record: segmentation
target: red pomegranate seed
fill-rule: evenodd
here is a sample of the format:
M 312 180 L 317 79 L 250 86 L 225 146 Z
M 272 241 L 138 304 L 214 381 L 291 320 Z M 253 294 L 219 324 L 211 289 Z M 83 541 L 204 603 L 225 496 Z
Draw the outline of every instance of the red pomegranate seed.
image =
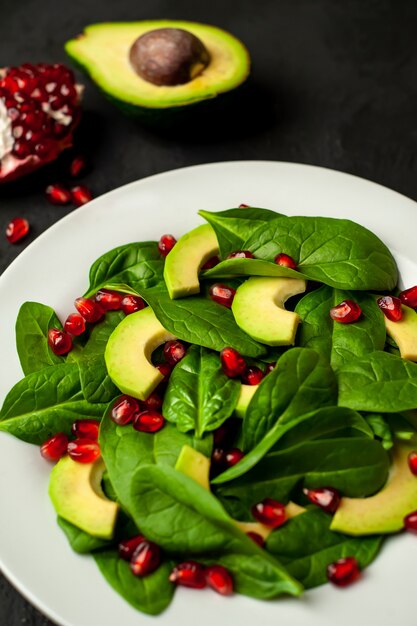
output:
M 54 185 L 49 185 L 46 189 L 46 194 L 47 198 L 52 204 L 59 205 L 64 205 L 68 204 L 71 200 L 71 194 L 69 190 L 61 184 L 56 184 Z
M 344 587 L 356 581 L 360 575 L 360 572 L 357 560 L 353 557 L 344 557 L 327 566 L 327 577 L 330 582 L 337 586 Z
M 139 405 L 138 401 L 134 398 L 128 395 L 121 395 L 114 403 L 110 415 L 112 421 L 121 426 L 126 425 L 132 421 L 134 416 L 139 412 Z
M 246 205 L 248 204 L 241 203 L 238 208 L 249 208 L 250 205 Z
M 407 515 L 404 519 L 404 529 L 410 532 L 415 533 L 417 534 L 417 511 L 414 511 Z
M 228 308 L 231 308 L 236 291 L 232 288 L 222 284 L 213 284 L 209 290 L 209 294 L 212 300 Z
M 201 270 L 203 271 L 208 270 L 214 267 L 220 263 L 220 259 L 218 255 L 211 257 L 201 266 Z
M 273 362 L 268 364 L 265 369 L 265 375 L 266 375 L 272 372 L 274 369 L 276 365 L 276 362 Z
M 395 297 L 391 296 L 385 296 L 378 299 L 377 302 L 379 307 L 387 318 L 391 321 L 396 322 L 401 320 L 403 315 L 402 308 L 402 304 L 400 298 Z
M 160 548 L 154 543 L 145 539 L 143 542 L 139 543 L 137 547 L 134 551 L 130 561 L 130 566 L 132 573 L 136 576 L 143 577 L 153 572 L 159 567 L 161 559 Z
M 90 299 L 82 297 L 80 297 L 75 300 L 74 304 L 76 309 L 85 320 L 90 323 L 94 323 L 100 320 L 103 316 L 104 312 L 98 303 Z
M 86 327 L 84 318 L 80 314 L 73 313 L 68 316 L 64 324 L 64 330 L 72 335 L 77 336 L 81 335 L 85 331 Z
M 265 542 L 262 536 L 259 534 L 255 532 L 250 531 L 246 533 L 249 538 L 252 539 L 255 543 L 261 547 L 264 547 L 265 543 Z
M 286 516 L 285 505 L 275 500 L 268 498 L 266 498 L 253 506 L 251 510 L 253 517 L 258 521 L 270 527 L 276 528 L 282 525 L 286 520 Z
M 169 378 L 172 372 L 172 366 L 168 363 L 162 363 L 156 366 L 157 368 L 163 376 L 166 382 Z
M 26 158 L 30 155 L 31 151 L 30 146 L 24 141 L 16 141 L 14 144 L 13 148 L 12 153 L 17 159 L 21 159 L 22 160 Z
M 167 362 L 171 365 L 175 365 L 184 358 L 186 353 L 186 349 L 183 343 L 177 340 L 173 340 L 165 343 L 164 350 L 163 349 L 164 356 Z
M 417 451 L 412 451 L 408 456 L 408 463 L 411 473 L 417 476 Z
M 294 259 L 290 256 L 284 253 L 280 253 L 275 257 L 274 262 L 280 266 L 295 270 L 297 269 L 297 265 Z
M 169 234 L 164 234 L 160 239 L 158 243 L 158 249 L 162 256 L 166 257 L 175 245 L 177 241 L 174 236 Z
M 340 493 L 336 490 L 330 487 L 322 487 L 324 488 L 310 489 L 304 488 L 303 491 L 304 493 L 311 503 L 316 505 L 325 511 L 333 514 L 337 509 L 340 503 L 341 498 Z
M 72 160 L 70 165 L 69 170 L 71 177 L 76 178 L 82 175 L 86 172 L 87 168 L 87 162 L 84 157 L 79 155 Z
M 233 579 L 229 571 L 224 567 L 220 565 L 213 565 L 206 568 L 206 582 L 213 590 L 222 595 L 231 595 L 233 592 Z
M 95 301 L 99 303 L 100 307 L 105 311 L 120 310 L 122 306 L 122 302 L 124 298 L 124 295 L 118 292 L 110 290 L 104 289 L 100 289 L 95 295 Z
M 254 258 L 254 257 L 253 253 L 247 250 L 239 250 L 233 252 L 228 255 L 227 255 L 226 259 L 243 258 Z
M 134 552 L 139 545 L 145 541 L 145 537 L 142 535 L 138 535 L 128 539 L 122 540 L 118 545 L 118 551 L 119 557 L 126 561 L 130 561 L 132 557 Z
M 55 355 L 62 356 L 66 354 L 71 350 L 72 346 L 72 340 L 70 335 L 66 332 L 56 328 L 51 328 L 48 332 L 48 344 Z
M 233 448 L 226 452 L 225 456 L 225 460 L 227 467 L 231 467 L 235 465 L 245 456 L 243 452 L 239 449 L 237 448 Z
M 163 400 L 159 394 L 155 391 L 153 391 L 148 397 L 148 398 L 141 403 L 145 408 L 145 410 L 152 411 L 158 411 L 162 410 Z
M 81 463 L 91 463 L 98 459 L 100 455 L 100 448 L 98 442 L 87 438 L 78 438 L 74 440 L 69 442 L 67 447 L 67 451 L 70 457 L 75 461 Z
M 18 242 L 28 234 L 30 228 L 29 223 L 26 219 L 22 218 L 14 218 L 8 225 L 6 229 L 6 237 L 9 242 L 14 244 Z
M 185 561 L 174 567 L 169 577 L 170 582 L 183 586 L 198 589 L 203 589 L 206 585 L 205 568 L 200 564 L 194 561 Z
M 237 377 L 243 374 L 243 373 L 246 368 L 246 364 L 244 359 L 237 350 L 230 347 L 225 347 L 220 353 L 221 364 L 223 371 L 228 377 L 233 378 Z
M 213 431 L 213 441 L 214 447 L 227 447 L 230 442 L 234 440 L 241 425 L 241 419 L 230 418 L 223 423 L 220 427 Z
M 77 420 L 72 424 L 71 431 L 73 435 L 77 438 L 86 438 L 95 441 L 98 439 L 100 423 L 99 421 L 92 419 L 86 419 L 82 420 Z
M 264 374 L 260 368 L 256 366 L 247 366 L 242 374 L 242 382 L 247 385 L 257 385 L 261 382 L 264 377 Z
M 212 463 L 218 466 L 218 468 L 225 466 L 226 463 L 225 450 L 219 447 L 215 447 L 212 452 L 211 459 Z
M 150 433 L 154 433 L 160 430 L 164 426 L 165 422 L 165 418 L 159 412 L 155 411 L 148 410 L 148 411 L 139 412 L 134 416 L 133 423 L 133 428 L 138 431 L 143 432 Z
M 85 185 L 79 185 L 71 188 L 71 194 L 73 203 L 77 206 L 81 206 L 91 201 L 93 197 L 91 192 Z
M 122 311 L 127 315 L 141 310 L 146 307 L 146 303 L 141 297 L 132 295 L 127 295 L 122 298 L 121 307 Z
M 67 435 L 63 432 L 59 432 L 50 438 L 42 444 L 40 448 L 40 452 L 43 458 L 49 461 L 54 462 L 58 461 L 61 458 L 67 453 L 68 439 Z
M 413 308 L 417 308 L 417 285 L 402 291 L 399 295 L 399 297 L 402 303 L 407 306 Z
M 358 320 L 362 313 L 360 306 L 355 302 L 351 300 L 342 301 L 342 302 L 336 306 L 330 309 L 329 315 L 334 321 L 342 323 L 350 323 L 354 322 Z

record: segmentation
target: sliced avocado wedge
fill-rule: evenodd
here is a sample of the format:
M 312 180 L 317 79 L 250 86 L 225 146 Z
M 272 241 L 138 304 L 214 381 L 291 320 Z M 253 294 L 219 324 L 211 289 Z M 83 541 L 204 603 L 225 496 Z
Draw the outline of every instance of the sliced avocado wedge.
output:
M 417 312 L 407 306 L 402 305 L 402 309 L 403 315 L 401 320 L 396 322 L 390 320 L 384 315 L 385 324 L 387 333 L 396 343 L 400 351 L 401 357 L 413 361 L 417 361 Z
M 232 305 L 232 311 L 238 326 L 254 339 L 270 346 L 293 345 L 300 317 L 297 313 L 285 309 L 284 304 L 288 298 L 305 291 L 307 282 L 303 279 L 251 277 L 238 287 Z
M 210 459 L 201 453 L 185 444 L 182 448 L 177 460 L 175 467 L 176 470 L 188 476 L 193 479 L 206 489 L 210 490 L 209 478 L 210 468 Z
M 164 269 L 164 278 L 171 299 L 175 299 L 194 294 L 199 293 L 200 289 L 199 277 L 198 274 L 201 267 L 209 258 L 217 254 L 219 250 L 217 238 L 213 228 L 208 224 L 204 224 L 187 233 L 181 237 L 169 253 L 166 258 Z
M 101 482 L 105 468 L 104 462 L 101 458 L 92 463 L 79 463 L 72 460 L 69 456 L 65 456 L 56 464 L 51 473 L 49 485 L 49 494 L 55 509 L 59 516 L 92 536 L 104 539 L 111 539 L 113 536 L 119 505 L 105 497 L 101 487 Z
M 124 393 L 144 401 L 162 380 L 163 376 L 151 361 L 152 352 L 161 344 L 177 338 L 163 327 L 156 317 L 151 307 L 147 307 L 125 317 L 110 335 L 105 351 L 105 361 L 109 376 L 115 385 Z
M 237 404 L 235 408 L 235 413 L 236 417 L 243 419 L 245 417 L 246 411 L 251 400 L 259 386 L 260 385 L 248 385 L 242 384 L 240 389 L 240 393 Z
M 393 455 L 393 464 L 389 478 L 383 489 L 373 496 L 366 498 L 343 498 L 333 518 L 330 529 L 336 531 L 355 536 L 364 535 L 392 533 L 400 531 L 403 527 L 404 517 L 417 509 L 417 477 L 412 474 L 408 465 L 408 455 L 415 448 L 401 444 L 396 444 Z

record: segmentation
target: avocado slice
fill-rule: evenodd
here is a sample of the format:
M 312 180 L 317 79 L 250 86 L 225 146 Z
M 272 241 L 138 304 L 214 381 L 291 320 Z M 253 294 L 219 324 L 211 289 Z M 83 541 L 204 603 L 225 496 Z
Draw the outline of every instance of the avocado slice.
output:
M 73 461 L 68 455 L 59 460 L 52 470 L 49 485 L 49 494 L 56 511 L 59 516 L 92 536 L 104 539 L 111 539 L 113 536 L 119 505 L 106 497 L 101 489 L 101 482 L 105 467 L 103 460 L 99 458 L 95 462 L 86 464 Z
M 408 455 L 415 448 L 399 443 L 394 447 L 393 464 L 389 478 L 383 489 L 373 496 L 366 498 L 343 498 L 332 520 L 330 529 L 350 535 L 366 535 L 392 533 L 400 531 L 403 527 L 404 517 L 417 509 L 417 477 L 412 474 L 408 465 Z
M 210 490 L 209 476 L 210 470 L 210 459 L 190 446 L 184 445 L 182 448 L 177 460 L 175 467 L 176 470 L 192 478 L 207 490 Z
M 396 322 L 390 320 L 384 315 L 385 324 L 387 333 L 396 343 L 400 351 L 401 357 L 413 361 L 417 361 L 417 312 L 408 306 L 402 305 L 402 311 L 403 315 L 401 320 Z
M 210 224 L 203 224 L 183 235 L 178 241 L 166 257 L 164 269 L 164 278 L 171 299 L 175 299 L 194 294 L 199 293 L 200 287 L 198 274 L 201 266 L 211 257 L 218 254 L 219 249 L 216 235 Z
M 193 22 L 170 20 L 94 24 L 87 26 L 82 34 L 66 43 L 65 48 L 68 54 L 110 98 L 132 110 L 139 109 L 151 110 L 177 109 L 215 97 L 224 92 L 231 91 L 245 81 L 250 71 L 250 58 L 245 46 L 231 34 L 216 27 Z M 204 52 L 201 62 L 191 64 L 189 81 L 177 84 L 167 84 L 154 84 L 146 73 L 138 71 L 138 65 L 132 57 L 132 47 L 141 36 L 160 29 L 173 29 L 180 30 L 195 36 L 201 43 Z M 150 59 L 150 67 L 162 59 L 167 58 L 169 63 L 173 61 L 161 49 L 156 59 Z
M 284 304 L 287 299 L 297 294 L 304 292 L 306 288 L 306 281 L 302 279 L 282 278 L 251 277 L 238 287 L 232 305 L 232 310 L 236 322 L 241 329 L 254 339 L 271 346 L 290 345 L 294 344 L 297 328 L 301 317 L 296 313 L 285 309 Z
M 159 371 L 151 362 L 152 352 L 161 344 L 177 338 L 164 328 L 156 317 L 151 307 L 147 307 L 125 317 L 110 335 L 105 351 L 105 362 L 109 376 L 115 385 L 124 393 L 144 401 L 163 379 L 163 375 Z
M 250 402 L 252 398 L 259 386 L 260 385 L 248 385 L 242 384 L 240 389 L 240 393 L 237 404 L 235 408 L 235 413 L 236 417 L 243 419 L 245 417 L 246 411 Z

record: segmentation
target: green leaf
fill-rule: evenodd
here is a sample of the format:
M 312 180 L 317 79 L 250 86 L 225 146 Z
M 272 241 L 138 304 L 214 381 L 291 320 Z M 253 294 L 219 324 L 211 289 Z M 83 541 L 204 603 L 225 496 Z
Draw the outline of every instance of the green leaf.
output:
M 232 258 L 223 261 L 211 269 L 204 272 L 201 277 L 204 279 L 209 279 L 228 278 L 236 276 L 254 276 L 277 277 L 284 277 L 300 279 L 304 278 L 308 280 L 308 276 L 300 271 L 294 270 L 281 266 L 269 261 L 260 259 L 242 258 Z
M 393 438 L 393 434 L 391 430 L 390 425 L 384 417 L 383 415 L 375 413 L 364 414 L 364 418 L 367 422 L 371 428 L 376 438 L 380 439 L 384 449 L 388 450 L 392 448 L 394 444 Z
M 120 390 L 113 383 L 108 374 L 103 355 L 94 357 L 81 359 L 78 363 L 80 374 L 81 387 L 85 399 L 90 403 L 107 403 L 114 399 L 120 394 Z
M 174 425 L 166 424 L 163 429 L 156 433 L 154 443 L 154 451 L 156 464 L 167 465 L 175 467 L 178 457 L 184 445 L 188 445 L 209 458 L 211 457 L 213 446 L 213 436 L 210 432 L 201 439 L 197 438 L 191 434 L 186 434 L 179 431 Z
M 377 236 L 365 228 L 349 220 L 320 217 L 295 217 L 280 217 L 260 227 L 244 244 L 244 249 L 250 250 L 258 258 L 272 261 L 278 253 L 284 252 L 294 258 L 300 271 L 311 279 L 340 289 L 363 290 L 391 290 L 397 285 L 398 273 L 395 261 L 389 250 Z
M 54 354 L 48 345 L 48 330 L 54 327 L 62 330 L 61 323 L 52 308 L 36 302 L 25 302 L 20 308 L 16 322 L 16 346 L 24 376 L 49 366 L 64 362 L 64 358 Z
M 220 363 L 219 354 L 198 346 L 191 346 L 188 350 L 186 355 L 173 370 L 164 399 L 163 414 L 166 419 L 175 424 L 181 432 L 194 430 L 197 437 L 201 438 L 204 433 L 219 427 L 234 411 L 240 392 L 240 382 L 228 377 L 223 373 Z
M 108 546 L 110 542 L 90 535 L 64 519 L 58 516 L 56 521 L 65 534 L 69 542 L 72 549 L 76 552 L 82 554 L 90 553 L 96 550 L 104 548 Z
M 29 375 L 15 385 L 7 395 L 0 413 L 0 430 L 6 431 L 27 442 L 39 445 L 54 434 L 61 431 L 70 433 L 72 423 L 77 419 L 92 418 L 100 419 L 106 407 L 105 403 L 90 404 L 84 398 L 81 387 L 79 371 L 77 364 L 63 363 L 52 368 L 48 367 Z
M 89 358 L 104 355 L 105 349 L 109 338 L 113 331 L 124 318 L 125 314 L 121 311 L 108 311 L 103 320 L 93 326 L 87 342 L 77 360 L 84 358 Z

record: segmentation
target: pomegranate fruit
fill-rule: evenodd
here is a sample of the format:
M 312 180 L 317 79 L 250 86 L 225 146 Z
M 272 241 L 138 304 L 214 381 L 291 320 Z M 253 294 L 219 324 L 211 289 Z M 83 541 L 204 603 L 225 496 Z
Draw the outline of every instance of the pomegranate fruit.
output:
M 72 348 L 72 341 L 71 337 L 67 332 L 60 330 L 56 328 L 51 328 L 48 332 L 48 343 L 53 353 L 59 356 L 66 355 Z
M 417 476 L 417 451 L 412 451 L 408 456 L 408 465 L 411 472 L 413 474 Z
M 355 302 L 351 300 L 346 300 L 331 308 L 329 313 L 331 318 L 335 321 L 341 323 L 350 323 L 354 322 L 358 320 L 362 313 L 360 306 Z
M 69 171 L 71 177 L 76 178 L 83 175 L 89 168 L 86 159 L 81 155 L 74 157 L 70 164 Z
M 157 368 L 163 376 L 164 378 L 164 382 L 168 380 L 172 372 L 172 366 L 168 363 L 162 363 L 156 366 Z
M 65 149 L 72 145 L 73 132 L 80 119 L 80 101 L 83 88 L 76 84 L 72 71 L 62 64 L 32 64 L 26 63 L 20 66 L 0 69 L 0 118 L 2 130 L 0 137 L 0 183 L 15 179 L 55 159 Z
M 81 335 L 85 331 L 86 327 L 85 321 L 83 317 L 77 313 L 73 313 L 68 316 L 64 324 L 64 330 L 72 335 L 77 336 Z
M 48 185 L 45 191 L 46 196 L 49 201 L 50 202 L 55 205 L 64 205 L 68 204 L 71 200 L 71 192 L 63 185 L 59 183 Z
M 324 488 L 312 489 L 303 489 L 304 493 L 311 503 L 317 505 L 323 510 L 329 513 L 335 513 L 340 503 L 341 498 L 340 493 L 336 490 L 330 487 L 329 488 L 323 487 Z
M 120 310 L 122 306 L 122 302 L 124 298 L 124 294 L 115 291 L 104 289 L 100 289 L 95 295 L 95 301 L 99 303 L 100 307 L 105 311 Z
M 220 353 L 221 364 L 223 371 L 228 377 L 233 378 L 237 377 L 243 374 L 243 373 L 246 368 L 246 364 L 244 359 L 237 350 L 230 347 L 225 347 Z
M 400 298 L 392 296 L 385 296 L 378 299 L 377 303 L 379 307 L 386 317 L 391 321 L 396 322 L 401 320 L 403 315 L 402 308 L 402 304 Z
M 143 432 L 150 433 L 154 433 L 160 430 L 164 426 L 165 422 L 165 418 L 159 412 L 152 410 L 146 410 L 148 411 L 143 411 L 136 414 L 133 419 L 133 428 L 138 431 Z
M 139 412 L 139 405 L 138 401 L 134 398 L 128 395 L 122 395 L 115 401 L 112 407 L 110 415 L 111 420 L 118 425 L 122 426 L 126 425 L 132 421 L 135 414 Z
M 261 382 L 264 377 L 264 374 L 260 368 L 256 366 L 247 366 L 242 374 L 242 382 L 247 385 L 257 385 Z
M 417 511 L 414 511 L 407 515 L 404 519 L 404 529 L 410 532 L 417 534 Z
M 141 402 L 141 406 L 143 406 L 144 410 L 153 411 L 158 411 L 162 410 L 163 400 L 159 393 L 155 390 L 145 400 Z
M 95 301 L 84 297 L 80 297 L 75 300 L 74 305 L 78 312 L 83 317 L 85 321 L 90 323 L 94 323 L 100 320 L 103 316 L 104 312 L 100 305 Z
M 242 450 L 241 450 L 237 448 L 233 448 L 231 449 L 225 453 L 225 462 L 227 467 L 231 467 L 235 465 L 245 456 Z
M 136 549 L 146 538 L 142 535 L 136 535 L 134 537 L 120 541 L 118 545 L 118 554 L 123 560 L 130 561 Z
M 274 262 L 280 266 L 295 270 L 297 269 L 297 265 L 294 259 L 290 256 L 284 253 L 280 253 L 275 257 Z
M 286 520 L 286 516 L 285 505 L 277 501 L 270 498 L 266 498 L 253 506 L 251 511 L 254 518 L 261 523 L 272 528 L 276 528 L 282 525 Z
M 29 223 L 26 219 L 22 218 L 14 218 L 8 225 L 6 229 L 6 237 L 9 242 L 14 244 L 18 242 L 22 239 L 28 234 L 30 227 Z
M 79 185 L 71 188 L 71 197 L 74 204 L 78 207 L 83 205 L 91 201 L 93 197 L 92 193 L 89 188 L 84 185 Z
M 160 548 L 154 543 L 145 539 L 141 542 L 139 542 L 130 560 L 130 567 L 133 574 L 140 577 L 146 576 L 156 570 L 160 564 L 161 559 Z
M 227 255 L 226 259 L 245 258 L 254 258 L 254 257 L 253 253 L 247 250 L 239 250 L 233 252 L 228 255 Z
M 206 585 L 205 568 L 200 564 L 194 561 L 185 561 L 174 567 L 169 577 L 169 581 L 179 585 L 197 589 L 203 589 Z
M 100 448 L 98 442 L 84 437 L 82 437 L 69 442 L 67 448 L 68 455 L 75 461 L 81 463 L 91 463 L 98 459 L 100 455 Z
M 213 284 L 209 290 L 209 294 L 212 300 L 228 308 L 231 308 L 236 291 L 232 288 L 222 284 Z
M 177 242 L 177 241 L 173 235 L 169 234 L 164 234 L 160 239 L 158 243 L 158 248 L 162 256 L 166 257 L 168 254 L 172 249 Z
M 72 424 L 71 431 L 73 435 L 77 438 L 86 438 L 95 441 L 98 439 L 100 423 L 98 420 L 90 419 L 86 419 L 82 420 L 77 420 Z
M 201 266 L 201 270 L 203 271 L 211 269 L 220 263 L 220 259 L 218 255 L 211 257 Z
M 402 291 L 399 295 L 399 297 L 402 303 L 407 306 L 411 308 L 417 308 L 417 285 Z
M 262 536 L 256 532 L 250 531 L 246 533 L 249 538 L 262 548 L 264 546 L 265 542 Z
M 328 580 L 337 586 L 344 587 L 354 582 L 361 575 L 357 561 L 354 557 L 344 557 L 327 566 L 327 576 Z
M 186 353 L 186 349 L 183 343 L 177 340 L 172 340 L 165 343 L 163 351 L 165 359 L 170 365 L 174 365 L 178 363 L 184 357 Z
M 52 462 L 56 462 L 61 458 L 67 453 L 68 439 L 67 435 L 63 432 L 59 432 L 51 437 L 41 445 L 40 450 L 41 456 L 45 459 Z
M 147 306 L 145 302 L 141 297 L 132 295 L 127 295 L 122 298 L 121 308 L 124 313 L 128 315 L 137 311 L 141 310 Z
M 233 592 L 233 579 L 229 571 L 224 567 L 220 565 L 213 565 L 206 568 L 206 582 L 213 590 L 222 595 L 231 595 Z
M 276 362 L 271 362 L 270 364 L 269 362 L 265 369 L 265 375 L 266 375 L 272 372 L 274 369 L 276 365 Z

